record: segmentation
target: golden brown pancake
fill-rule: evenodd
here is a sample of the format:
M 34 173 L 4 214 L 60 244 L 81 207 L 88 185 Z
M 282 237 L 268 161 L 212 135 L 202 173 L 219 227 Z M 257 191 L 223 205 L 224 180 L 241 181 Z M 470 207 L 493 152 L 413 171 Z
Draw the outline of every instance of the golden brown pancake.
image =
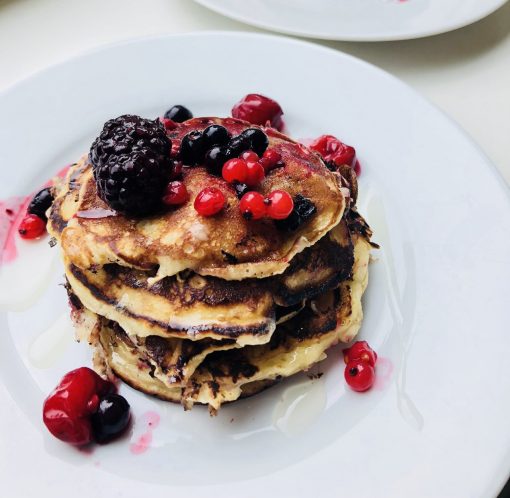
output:
M 183 205 L 144 219 L 130 219 L 112 212 L 106 204 L 98 197 L 91 166 L 86 156 L 73 166 L 59 188 L 49 216 L 48 228 L 51 234 L 60 240 L 63 251 L 71 263 L 82 269 L 91 269 L 111 263 L 144 270 L 157 270 L 156 280 L 189 269 L 201 274 L 232 280 L 266 277 L 283 273 L 295 255 L 315 243 L 340 222 L 345 206 L 345 200 L 339 187 L 339 175 L 328 170 L 318 155 L 269 127 L 265 130 L 271 146 L 282 155 L 284 166 L 271 171 L 256 189 L 265 196 L 275 189 L 283 189 L 293 196 L 300 194 L 311 200 L 317 208 L 316 214 L 294 231 L 279 230 L 271 219 L 245 221 L 238 207 L 239 201 L 233 187 L 219 178 L 212 176 L 202 167 L 184 168 L 183 179 L 190 194 L 190 201 Z M 226 197 L 226 206 L 222 212 L 212 217 L 200 217 L 193 208 L 194 198 L 204 187 L 218 187 Z M 231 118 L 197 118 L 183 123 L 169 134 L 174 143 L 192 129 L 203 129 L 213 123 L 222 124 L 234 135 L 253 125 Z

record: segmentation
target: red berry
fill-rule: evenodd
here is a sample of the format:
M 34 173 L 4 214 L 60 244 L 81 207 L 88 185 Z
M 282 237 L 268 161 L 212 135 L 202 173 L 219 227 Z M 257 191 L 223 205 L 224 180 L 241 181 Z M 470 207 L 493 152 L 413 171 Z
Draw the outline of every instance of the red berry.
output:
M 238 182 L 239 183 L 245 183 L 247 177 L 248 171 L 247 164 L 245 160 L 241 159 L 230 159 L 223 165 L 222 170 L 222 175 L 225 180 L 230 183 Z
M 242 214 L 245 219 L 250 220 L 252 219 L 255 220 L 263 218 L 266 214 L 266 206 L 264 198 L 259 192 L 250 191 L 243 195 L 241 199 L 239 207 Z
M 179 205 L 183 204 L 189 200 L 189 194 L 183 182 L 179 181 L 172 181 L 167 185 L 166 190 L 164 194 L 163 199 L 164 204 L 169 205 Z
M 366 341 L 356 341 L 351 347 L 346 349 L 343 351 L 345 364 L 351 361 L 359 361 L 367 363 L 373 367 L 375 366 L 377 359 L 377 353 L 370 347 Z
M 183 164 L 182 161 L 173 160 L 173 169 L 171 174 L 170 179 L 173 180 L 179 179 L 182 175 L 183 168 Z
M 232 107 L 232 117 L 241 119 L 257 125 L 269 125 L 279 130 L 283 128 L 282 116 L 283 112 L 279 104 L 275 101 L 269 98 L 259 94 L 248 94 Z
M 345 144 L 335 137 L 331 135 L 322 135 L 312 142 L 309 147 L 317 152 L 321 155 L 325 162 L 333 163 L 334 165 L 338 166 L 346 164 L 354 168 L 355 162 L 355 158 L 356 152 L 354 148 Z
M 255 162 L 259 161 L 259 157 L 258 154 L 253 151 L 249 150 L 247 150 L 242 153 L 239 157 L 245 161 L 248 162 Z
M 172 130 L 176 128 L 177 126 L 177 125 L 173 120 L 166 118 L 159 118 L 160 120 L 163 124 L 166 130 Z
M 292 197 L 287 192 L 280 190 L 275 190 L 268 195 L 267 202 L 267 215 L 271 218 L 277 220 L 285 219 L 289 216 L 292 211 L 294 207 L 294 203 Z
M 267 149 L 260 160 L 260 162 L 266 171 L 270 170 L 278 166 L 282 159 L 281 154 L 273 149 Z
M 99 403 L 99 398 L 109 393 L 114 392 L 115 388 L 111 383 L 104 380 L 92 370 L 86 367 L 82 367 L 72 371 L 65 375 L 59 384 L 46 399 L 43 406 L 43 421 L 50 432 L 59 439 L 72 444 L 81 445 L 89 443 L 92 439 L 92 431 L 90 415 L 96 411 Z
M 251 162 L 247 164 L 247 175 L 245 181 L 241 182 L 253 187 L 258 185 L 265 177 L 265 172 L 263 166 L 258 162 Z
M 225 202 L 225 198 L 222 192 L 218 188 L 212 187 L 207 187 L 200 192 L 195 199 L 194 204 L 194 208 L 200 215 L 205 216 L 211 216 L 216 214 L 223 209 Z
M 371 388 L 375 380 L 375 370 L 371 365 L 362 361 L 351 361 L 345 366 L 344 376 L 347 383 L 354 391 L 361 392 L 365 391 Z
M 24 217 L 19 226 L 18 231 L 21 237 L 25 239 L 34 239 L 39 237 L 43 235 L 46 229 L 46 224 L 43 219 L 36 215 L 32 214 L 29 214 Z

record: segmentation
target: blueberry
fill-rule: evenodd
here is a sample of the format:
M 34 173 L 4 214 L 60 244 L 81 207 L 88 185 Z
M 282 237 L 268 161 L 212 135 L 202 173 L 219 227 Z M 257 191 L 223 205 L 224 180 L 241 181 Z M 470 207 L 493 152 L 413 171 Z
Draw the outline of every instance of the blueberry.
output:
M 203 162 L 205 152 L 204 141 L 202 133 L 198 131 L 192 131 L 183 137 L 180 149 L 180 159 L 184 164 L 194 166 Z
M 119 435 L 125 430 L 129 423 L 130 417 L 130 406 L 124 397 L 117 394 L 109 394 L 101 398 L 98 409 L 91 417 L 91 421 L 94 437 L 97 442 L 102 443 L 107 442 Z
M 213 124 L 204 129 L 202 133 L 204 138 L 205 146 L 208 149 L 216 145 L 225 145 L 230 139 L 230 134 L 227 129 L 222 126 Z
M 165 112 L 164 117 L 178 123 L 181 123 L 194 117 L 191 112 L 185 107 L 181 105 L 175 105 Z
M 48 187 L 41 190 L 34 196 L 29 205 L 27 209 L 27 213 L 36 215 L 45 221 L 47 221 L 46 212 L 48 208 L 52 205 L 54 198 L 49 187 Z
M 216 175 L 221 175 L 222 168 L 224 163 L 230 159 L 236 157 L 233 153 L 231 149 L 226 146 L 214 146 L 206 152 L 205 156 L 204 163 L 209 172 Z
M 258 128 L 248 128 L 242 132 L 239 136 L 248 141 L 250 145 L 249 149 L 253 150 L 255 152 L 260 156 L 264 153 L 267 148 L 269 143 L 267 135 L 263 131 Z
M 275 220 L 275 224 L 278 229 L 291 232 L 297 230 L 302 224 L 310 219 L 317 211 L 315 204 L 309 199 L 298 193 L 294 198 L 294 207 L 292 212 L 286 219 L 280 220 Z

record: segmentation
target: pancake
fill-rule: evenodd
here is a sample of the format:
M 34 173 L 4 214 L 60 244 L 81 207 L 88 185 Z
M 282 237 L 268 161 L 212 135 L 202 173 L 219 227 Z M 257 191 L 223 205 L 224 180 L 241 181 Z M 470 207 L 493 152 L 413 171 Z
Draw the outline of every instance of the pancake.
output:
M 347 224 L 344 220 L 312 247 L 305 250 L 294 258 L 288 269 L 282 275 L 261 279 L 247 279 L 240 281 L 228 281 L 212 277 L 206 277 L 188 271 L 172 277 L 167 277 L 151 285 L 151 273 L 111 264 L 95 270 L 83 270 L 64 259 L 67 279 L 74 293 L 87 309 L 118 323 L 132 337 L 144 337 L 155 335 L 200 341 L 206 339 L 233 339 L 239 346 L 268 343 L 278 321 L 293 311 L 281 310 L 277 307 L 292 307 L 329 289 L 336 287 L 342 281 L 350 277 L 353 263 L 353 248 Z
M 317 211 L 311 218 L 294 231 L 282 230 L 270 219 L 246 221 L 238 208 L 239 202 L 233 187 L 220 178 L 212 176 L 202 167 L 183 168 L 183 180 L 190 195 L 190 201 L 179 207 L 142 219 L 131 219 L 115 213 L 98 197 L 90 163 L 87 156 L 71 167 L 66 178 L 56 190 L 56 197 L 49 214 L 48 231 L 60 241 L 63 252 L 72 264 L 84 270 L 97 268 L 110 263 L 143 270 L 156 270 L 155 280 L 174 275 L 188 269 L 205 276 L 212 276 L 228 280 L 240 280 L 248 278 L 263 278 L 283 273 L 290 264 L 294 256 L 315 243 L 340 222 L 345 206 L 345 199 L 340 188 L 340 176 L 328 170 L 318 155 L 307 148 L 270 128 L 264 128 L 271 147 L 281 154 L 284 166 L 271 171 L 256 189 L 265 196 L 275 189 L 285 190 L 294 197 L 299 193 L 315 203 Z M 234 135 L 253 125 L 231 118 L 196 118 L 182 123 L 168 135 L 175 144 L 192 129 L 201 130 L 213 123 L 222 124 Z M 226 207 L 219 214 L 209 218 L 198 216 L 193 206 L 193 200 L 204 187 L 214 187 L 221 189 L 227 201 Z
M 293 318 L 278 326 L 268 344 L 211 352 L 203 358 L 184 388 L 169 385 L 166 377 L 161 377 L 147 358 L 146 353 L 138 348 L 127 335 L 121 332 L 109 321 L 101 319 L 98 345 L 98 353 L 104 365 L 134 388 L 170 401 L 181 402 L 187 410 L 196 403 L 208 405 L 211 413 L 215 413 L 223 403 L 232 401 L 249 394 L 254 394 L 270 384 L 304 370 L 326 357 L 326 350 L 338 342 L 349 342 L 355 337 L 360 327 L 362 318 L 361 298 L 368 282 L 368 265 L 371 246 L 368 238 L 356 233 L 353 238 L 355 259 L 352 278 L 341 283 L 337 289 L 328 291 L 307 304 L 305 308 Z

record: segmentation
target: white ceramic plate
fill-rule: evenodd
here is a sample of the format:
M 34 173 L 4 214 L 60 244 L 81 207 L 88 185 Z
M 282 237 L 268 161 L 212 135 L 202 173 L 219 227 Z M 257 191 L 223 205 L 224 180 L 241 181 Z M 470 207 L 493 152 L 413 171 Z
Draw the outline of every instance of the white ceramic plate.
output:
M 479 20 L 488 15 L 504 4 L 507 0 L 248 0 L 195 0 L 200 4 L 228 17 L 262 28 L 294 35 L 323 39 L 354 41 L 382 41 L 418 38 L 450 31 L 467 25 Z
M 362 165 L 360 211 L 367 216 L 383 249 L 374 252 L 370 284 L 364 300 L 366 315 L 361 334 L 380 354 L 377 385 L 367 394 L 356 394 L 345 388 L 340 348 L 335 349 L 319 369 L 326 374 L 316 381 L 303 374 L 255 397 L 224 407 L 215 419 L 200 407 L 185 413 L 180 406 L 157 401 L 123 386 L 121 391 L 132 404 L 135 421 L 132 432 L 118 442 L 84 454 L 50 437 L 41 423 L 41 401 L 67 370 L 90 363 L 89 348 L 72 342 L 58 253 L 43 242 L 31 244 L 17 240 L 20 257 L 0 270 L 2 341 L 0 349 L 0 376 L 9 393 L 3 392 L 0 413 L 0 475 L 3 488 L 22 496 L 188 496 L 290 496 L 487 497 L 495 494 L 510 470 L 510 380 L 508 306 L 510 209 L 507 192 L 490 162 L 458 127 L 411 89 L 384 72 L 347 55 L 302 42 L 270 36 L 230 33 L 209 33 L 149 39 L 109 47 L 54 66 L 0 95 L 0 199 L 28 193 L 87 149 L 106 119 L 128 112 L 155 117 L 175 102 L 187 105 L 198 115 L 227 115 L 234 101 L 254 90 L 277 99 L 283 107 L 289 134 L 305 138 L 331 132 L 357 147 Z M 155 412 L 162 420 L 151 431 L 152 444 L 144 454 L 134 456 L 129 446 L 148 430 L 148 414 Z

